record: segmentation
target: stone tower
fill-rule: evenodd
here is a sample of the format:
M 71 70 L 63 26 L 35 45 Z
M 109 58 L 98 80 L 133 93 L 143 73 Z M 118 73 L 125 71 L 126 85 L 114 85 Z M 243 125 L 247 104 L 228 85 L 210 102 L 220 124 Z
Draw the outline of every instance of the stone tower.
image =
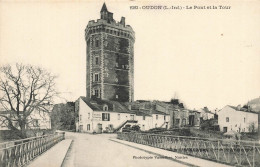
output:
M 131 26 L 125 24 L 125 19 L 126 18 L 122 17 L 120 22 L 116 22 L 113 18 L 113 13 L 109 12 L 104 2 L 100 13 L 100 17 L 97 21 L 91 20 L 88 24 L 85 30 L 85 39 L 87 44 L 86 83 L 86 96 L 90 98 L 99 98 L 105 100 L 113 100 L 123 102 L 130 102 L 134 101 L 134 50 L 135 34 Z

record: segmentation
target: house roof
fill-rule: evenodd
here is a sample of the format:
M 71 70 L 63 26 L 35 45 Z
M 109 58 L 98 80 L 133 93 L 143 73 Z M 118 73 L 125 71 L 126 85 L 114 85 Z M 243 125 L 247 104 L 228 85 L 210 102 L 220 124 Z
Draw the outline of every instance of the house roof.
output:
M 229 105 L 226 105 L 229 107 L 235 110 L 236 111 L 238 111 L 245 112 L 259 114 L 257 112 L 246 110 L 248 109 L 242 108 L 238 109 L 237 107 Z
M 139 111 L 148 113 L 147 112 L 151 113 L 149 114 L 154 114 L 165 115 L 169 115 L 169 114 L 155 110 L 156 109 L 144 110 L 146 109 L 140 109 Z
M 140 111 L 138 110 L 131 110 L 136 113 L 135 114 L 138 116 L 146 116 L 150 117 L 152 116 L 148 114 Z
M 115 101 L 107 100 L 96 99 L 92 99 L 85 97 L 81 96 L 80 99 L 81 99 L 94 111 L 104 111 L 103 108 L 106 105 L 108 107 L 108 111 L 111 112 L 130 113 L 134 113 L 134 112 L 129 110 L 129 109 L 119 102 Z

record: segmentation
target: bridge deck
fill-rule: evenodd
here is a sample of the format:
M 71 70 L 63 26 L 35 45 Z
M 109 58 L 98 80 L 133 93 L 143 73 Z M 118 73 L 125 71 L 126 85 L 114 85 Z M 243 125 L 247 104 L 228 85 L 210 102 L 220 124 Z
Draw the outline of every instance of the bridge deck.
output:
M 212 166 L 228 166 L 226 165 L 217 163 L 189 156 L 184 155 L 177 153 L 152 147 L 134 143 L 120 140 L 116 139 L 116 134 L 102 134 L 96 135 L 77 133 L 66 132 L 66 137 L 74 140 L 71 147 L 69 151 L 66 155 L 66 157 L 62 166 L 65 167 L 78 167 L 93 166 L 100 167 L 98 166 L 117 167 L 127 166 L 132 167 L 158 167 L 162 166 L 166 167 L 179 166 L 177 167 L 188 166 L 203 166 L 207 167 Z M 183 160 L 182 157 L 188 157 Z M 181 157 L 179 158 L 176 158 L 175 156 Z M 173 157 L 171 158 L 164 158 L 166 157 Z M 156 159 L 159 157 L 161 159 Z
M 62 165 L 64 158 L 66 155 L 68 148 L 69 148 L 72 141 L 71 139 L 67 139 L 60 142 L 54 146 L 49 150 L 44 153 L 35 159 L 30 163 L 29 163 L 28 167 L 59 167 Z

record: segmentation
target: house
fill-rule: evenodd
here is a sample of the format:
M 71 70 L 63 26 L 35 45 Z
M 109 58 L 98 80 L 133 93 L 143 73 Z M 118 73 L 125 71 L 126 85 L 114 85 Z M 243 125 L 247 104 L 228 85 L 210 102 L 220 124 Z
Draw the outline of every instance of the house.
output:
M 143 131 L 149 130 L 152 126 L 153 128 L 153 117 L 151 115 L 147 114 L 144 112 L 142 112 L 138 110 L 131 110 L 135 112 L 136 116 L 136 120 L 138 121 L 137 124 L 141 129 Z
M 170 115 L 166 113 L 158 111 L 159 110 L 151 109 L 148 110 L 142 109 L 139 110 L 144 113 L 149 113 L 151 115 L 152 119 L 152 123 L 150 127 L 150 129 L 153 128 L 164 128 L 168 129 L 169 127 L 169 125 Z
M 42 129 L 40 130 L 47 129 L 51 129 L 51 120 L 50 116 L 48 112 L 38 111 L 39 110 L 35 110 L 28 116 L 27 123 L 27 129 Z M 17 121 L 15 121 L 15 116 L 14 114 L 10 115 L 11 111 L 0 111 L 0 115 L 1 115 L 5 116 L 14 120 L 12 122 L 13 126 L 14 126 L 19 129 L 20 128 Z M 0 130 L 10 130 L 7 119 L 1 116 L 0 117 Z M 22 114 L 23 113 L 19 114 L 22 115 Z
M 238 132 L 256 132 L 258 129 L 258 114 L 254 112 L 252 112 L 240 107 L 241 106 L 236 107 L 228 105 L 226 106 L 218 112 L 218 122 L 220 130 L 220 131 L 227 132 L 232 130 Z
M 136 108 L 132 107 L 127 103 L 109 100 L 96 99 L 92 99 L 85 97 L 79 97 L 75 103 L 75 111 L 77 116 L 76 120 L 76 131 L 81 132 L 95 133 L 110 132 L 120 131 L 127 125 L 138 125 L 142 131 L 148 130 L 154 128 L 164 128 L 168 129 L 169 127 L 168 123 L 170 119 L 170 115 L 166 113 L 158 111 L 154 109 Z
M 81 132 L 97 133 L 101 133 L 105 131 L 109 131 L 112 132 L 116 130 L 121 130 L 126 124 L 135 125 L 137 124 L 137 117 L 135 112 L 130 110 L 117 101 L 106 100 L 96 99 L 92 99 L 85 97 L 80 96 L 75 103 L 75 112 L 77 113 L 76 122 L 76 131 Z M 139 117 L 138 115 L 138 119 L 140 119 Z
M 202 108 L 197 111 L 200 112 L 200 116 L 203 120 L 207 120 L 215 118 L 214 117 L 214 113 L 210 112 L 208 108 L 206 107 Z

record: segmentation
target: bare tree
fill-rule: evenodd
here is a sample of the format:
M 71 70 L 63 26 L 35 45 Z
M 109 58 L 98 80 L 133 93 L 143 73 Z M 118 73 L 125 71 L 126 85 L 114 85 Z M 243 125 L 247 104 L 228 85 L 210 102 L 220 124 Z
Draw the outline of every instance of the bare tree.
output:
M 5 122 L 8 122 L 8 126 L 12 131 L 16 131 L 18 135 L 22 138 L 26 138 L 26 132 L 29 127 L 31 113 L 36 110 L 40 112 L 49 112 L 46 104 L 53 104 L 53 98 L 58 94 L 55 90 L 55 81 L 54 83 L 56 77 L 42 68 L 29 65 L 16 64 L 15 66 L 7 65 L 0 67 L 0 107 L 4 108 L 6 113 L 2 115 L 0 112 L 0 117 L 5 118 Z

